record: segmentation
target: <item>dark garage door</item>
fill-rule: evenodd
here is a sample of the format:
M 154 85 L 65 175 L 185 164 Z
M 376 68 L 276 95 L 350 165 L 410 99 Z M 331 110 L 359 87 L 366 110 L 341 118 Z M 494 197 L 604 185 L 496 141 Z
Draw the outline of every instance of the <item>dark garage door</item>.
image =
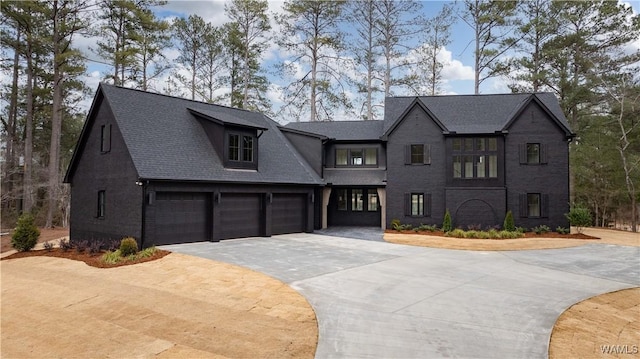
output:
M 307 210 L 306 206 L 307 194 L 273 194 L 272 211 L 272 234 L 278 234 L 304 232 L 306 228 Z
M 230 193 L 221 193 L 221 210 L 220 215 L 221 235 L 222 239 L 249 237 L 259 236 L 263 235 L 263 225 L 262 194 Z
M 210 240 L 211 217 L 209 214 L 209 195 L 205 193 L 179 192 L 157 192 L 155 204 L 156 208 L 156 232 L 152 239 L 153 243 L 157 245 L 203 241 Z

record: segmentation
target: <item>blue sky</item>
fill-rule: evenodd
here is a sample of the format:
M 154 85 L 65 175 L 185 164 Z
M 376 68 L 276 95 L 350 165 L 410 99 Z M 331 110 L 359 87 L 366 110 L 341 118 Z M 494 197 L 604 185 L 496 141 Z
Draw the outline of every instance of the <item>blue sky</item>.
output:
M 443 58 L 449 62 L 442 71 L 445 82 L 444 93 L 453 94 L 469 94 L 473 92 L 473 30 L 459 18 L 452 28 L 452 42 L 443 51 Z M 192 14 L 197 14 L 214 25 L 219 26 L 229 21 L 224 12 L 224 0 L 201 0 L 197 1 L 171 0 L 166 5 L 156 11 L 157 16 L 168 19 L 179 17 L 186 17 Z M 263 54 L 263 67 L 270 73 L 268 76 L 272 83 L 268 96 L 270 98 L 275 111 L 283 104 L 280 89 L 290 80 L 272 74 L 274 62 L 287 57 L 272 41 L 270 48 Z M 95 89 L 98 83 L 105 73 L 106 68 L 102 65 L 91 61 L 88 65 L 88 75 L 85 80 L 90 88 Z M 487 81 L 481 85 L 481 93 L 491 93 L 508 92 L 507 79 L 495 78 Z M 461 3 L 438 1 L 422 1 L 423 15 L 428 18 L 435 16 L 446 2 L 460 7 Z M 271 13 L 281 11 L 283 1 L 269 1 L 269 9 Z M 80 48 L 86 49 L 95 43 L 95 39 L 80 39 L 78 43 Z M 345 120 L 356 119 L 353 114 L 338 112 L 334 120 Z M 170 73 L 166 73 L 154 86 L 157 91 L 161 91 Z M 640 10 L 640 1 L 624 2 L 631 5 L 636 14 Z M 171 60 L 175 60 L 178 54 L 175 50 L 169 50 L 164 54 Z M 276 118 L 279 122 L 283 123 L 293 120 L 290 118 Z M 278 32 L 278 24 L 272 21 L 273 30 Z M 635 44 L 636 48 L 640 49 L 640 38 Z M 87 107 L 91 103 L 89 98 L 85 103 Z M 395 93 L 399 95 L 409 95 L 409 93 Z M 351 94 L 352 98 L 356 99 L 356 94 Z M 228 91 L 222 88 L 221 92 Z

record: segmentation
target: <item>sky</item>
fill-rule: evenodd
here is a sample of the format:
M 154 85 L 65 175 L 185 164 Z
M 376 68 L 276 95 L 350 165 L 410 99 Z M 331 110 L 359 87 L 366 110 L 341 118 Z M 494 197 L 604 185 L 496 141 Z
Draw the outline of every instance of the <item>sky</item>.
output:
M 451 43 L 441 52 L 441 57 L 446 63 L 442 73 L 444 82 L 443 92 L 447 94 L 472 94 L 474 89 L 473 72 L 473 30 L 459 18 L 452 28 Z M 167 4 L 154 10 L 157 16 L 169 20 L 179 17 L 187 17 L 192 14 L 196 14 L 214 25 L 219 26 L 229 21 L 224 12 L 224 7 L 226 0 L 170 0 Z M 267 95 L 276 113 L 283 103 L 281 88 L 287 84 L 287 80 L 275 74 L 273 65 L 281 59 L 286 58 L 286 54 L 271 40 L 268 50 L 263 53 L 262 62 L 264 70 L 272 84 Z M 89 88 L 95 90 L 109 68 L 97 62 L 90 62 L 88 64 L 88 73 L 84 80 Z M 508 79 L 494 78 L 488 80 L 481 85 L 480 93 L 493 93 L 510 92 L 508 86 Z M 459 7 L 461 2 L 427 1 L 422 1 L 423 15 L 428 18 L 435 16 L 440 10 L 444 4 L 452 4 Z M 273 32 L 279 32 L 279 25 L 273 19 L 273 12 L 280 12 L 284 1 L 269 1 L 269 8 Z M 95 44 L 95 39 L 87 38 L 77 39 L 76 46 L 84 50 L 89 58 L 97 58 L 87 50 Z M 339 111 L 333 120 L 352 120 L 357 119 L 353 114 Z M 169 74 L 168 72 L 154 85 L 159 92 L 163 88 Z M 640 11 L 640 0 L 624 2 L 631 6 L 636 14 Z M 176 50 L 166 50 L 165 57 L 174 62 L 178 55 Z M 294 120 L 282 114 L 276 121 L 284 123 Z M 83 102 L 82 106 L 88 108 L 91 102 L 91 97 Z M 632 45 L 640 50 L 640 38 Z M 348 96 L 355 100 L 358 95 L 349 92 Z M 410 95 L 407 93 L 397 93 L 397 95 Z

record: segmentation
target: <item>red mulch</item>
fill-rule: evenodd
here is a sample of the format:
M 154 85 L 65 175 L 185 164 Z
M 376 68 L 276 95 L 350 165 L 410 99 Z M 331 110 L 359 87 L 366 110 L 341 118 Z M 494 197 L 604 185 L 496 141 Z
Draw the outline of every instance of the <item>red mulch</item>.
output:
M 537 234 L 533 232 L 526 232 L 522 238 L 556 238 L 573 239 L 596 240 L 601 238 L 587 235 L 582 233 L 568 234 L 562 234 L 555 232 L 550 232 L 543 234 Z M 413 234 L 435 236 L 446 237 L 445 233 L 441 231 L 435 231 L 431 232 L 427 231 L 422 231 L 418 232 L 411 230 L 404 230 L 400 231 L 388 229 L 384 232 L 387 233 Z
M 59 248 L 54 248 L 49 251 L 47 250 L 37 250 L 33 251 L 19 252 L 3 258 L 0 260 L 5 260 L 37 256 L 46 256 L 63 258 L 85 262 L 87 265 L 100 268 L 110 268 L 141 263 L 159 259 L 167 255 L 172 252 L 164 250 L 157 250 L 151 257 L 143 258 L 133 261 L 124 261 L 114 264 L 109 264 L 102 261 L 101 257 L 104 253 L 91 254 L 87 252 L 82 252 L 80 253 L 74 249 L 64 251 Z

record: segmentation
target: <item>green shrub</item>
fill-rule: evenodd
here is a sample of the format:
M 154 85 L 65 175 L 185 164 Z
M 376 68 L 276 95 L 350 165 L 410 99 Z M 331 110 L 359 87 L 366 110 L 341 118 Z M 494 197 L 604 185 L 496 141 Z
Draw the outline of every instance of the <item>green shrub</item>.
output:
M 556 232 L 560 234 L 570 234 L 570 228 L 566 228 L 559 226 L 556 228 Z
M 448 209 L 446 209 L 446 210 L 443 221 L 442 228 L 443 232 L 447 233 L 448 232 L 452 231 L 452 221 L 450 213 Z
M 511 210 L 509 210 L 506 214 L 503 225 L 503 230 L 512 232 L 516 231 L 513 215 Z
M 117 251 L 110 251 L 103 254 L 102 259 L 105 263 L 112 264 L 118 263 L 122 258 L 120 250 L 115 250 Z
M 445 236 L 447 236 L 457 238 L 465 238 L 465 231 L 461 229 L 454 229 L 447 232 L 445 232 Z
M 391 222 L 391 228 L 395 230 L 400 230 L 398 229 L 401 224 L 400 220 L 398 219 L 393 219 Z
M 533 228 L 532 229 L 533 232 L 537 234 L 542 234 L 550 232 L 551 230 L 548 226 L 544 225 L 540 225 Z
M 424 231 L 433 232 L 437 230 L 437 228 L 435 225 L 431 225 L 421 224 L 419 226 L 414 228 L 414 231 L 418 232 L 420 231 Z
M 588 227 L 592 225 L 592 218 L 589 209 L 578 206 L 571 208 L 570 212 L 565 215 L 569 221 L 571 225 L 576 227 L 578 233 L 582 233 L 583 227 Z
M 516 231 L 500 231 L 499 233 L 499 237 L 497 238 L 504 239 L 512 239 L 524 237 L 524 233 Z
M 40 232 L 34 222 L 34 218 L 31 214 L 25 213 L 19 217 L 16 227 L 16 229 L 12 236 L 11 245 L 17 250 L 22 252 L 24 251 L 28 251 L 34 248 L 40 235 Z
M 138 247 L 137 242 L 134 238 L 130 237 L 126 237 L 121 240 L 119 251 L 120 250 L 121 257 L 125 257 L 136 254 L 138 251 Z

